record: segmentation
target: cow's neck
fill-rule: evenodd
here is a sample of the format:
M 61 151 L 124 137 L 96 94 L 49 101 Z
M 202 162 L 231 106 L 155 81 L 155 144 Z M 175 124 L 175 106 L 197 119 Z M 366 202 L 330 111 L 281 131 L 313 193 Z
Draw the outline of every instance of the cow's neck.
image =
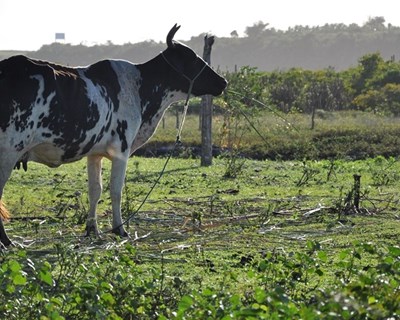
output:
M 157 56 L 157 57 L 144 64 L 137 66 L 141 75 L 141 83 L 139 91 L 142 115 L 142 123 L 136 138 L 132 147 L 133 151 L 134 151 L 146 142 L 153 134 L 166 110 L 172 103 L 186 99 L 187 94 L 177 90 L 172 89 L 174 86 L 169 83 L 172 78 L 168 76 L 170 71 L 161 56 Z M 178 75 L 177 81 L 182 81 Z
M 139 93 L 141 101 L 142 117 L 142 122 L 152 122 L 160 120 L 159 114 L 163 114 L 167 107 L 174 102 L 185 99 L 187 94 L 172 88 L 181 87 L 175 83 L 170 83 L 175 81 L 177 82 L 188 81 L 177 74 L 173 77 L 170 76 L 171 72 L 170 67 L 164 62 L 166 61 L 159 54 L 158 56 L 144 64 L 137 66 L 141 74 L 141 83 Z

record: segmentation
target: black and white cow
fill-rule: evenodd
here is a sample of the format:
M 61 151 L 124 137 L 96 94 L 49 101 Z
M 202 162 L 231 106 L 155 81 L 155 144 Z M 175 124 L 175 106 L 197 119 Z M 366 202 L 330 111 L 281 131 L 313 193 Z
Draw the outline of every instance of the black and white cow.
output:
M 72 68 L 44 61 L 35 60 L 24 56 L 15 56 L 0 62 L 0 216 L 7 218 L 8 214 L 1 200 L 4 187 L 14 167 L 22 165 L 26 169 L 28 161 L 35 161 L 51 167 L 55 167 L 87 157 L 90 207 L 86 227 L 86 234 L 94 233 L 98 235 L 96 209 L 102 190 L 101 168 L 103 156 L 112 161 L 110 184 L 113 218 L 113 232 L 122 236 L 128 235 L 122 225 L 121 212 L 121 195 L 129 156 L 151 137 L 168 106 L 172 103 L 187 97 L 191 81 L 194 79 L 191 93 L 196 96 L 207 94 L 220 95 L 227 85 L 226 80 L 215 72 L 187 46 L 173 40 L 174 35 L 180 27 L 175 25 L 167 35 L 167 49 L 151 60 L 143 64 L 135 64 L 120 60 L 103 60 L 89 66 Z M 6 246 L 11 244 L 0 218 L 0 242 Z

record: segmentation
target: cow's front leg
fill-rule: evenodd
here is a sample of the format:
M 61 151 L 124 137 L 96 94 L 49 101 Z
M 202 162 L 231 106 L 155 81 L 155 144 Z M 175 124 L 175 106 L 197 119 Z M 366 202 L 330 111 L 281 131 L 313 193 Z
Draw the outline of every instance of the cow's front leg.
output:
M 124 184 L 127 162 L 128 158 L 116 158 L 112 160 L 111 178 L 110 185 L 110 192 L 112 204 L 113 217 L 113 221 L 112 225 L 113 229 L 113 233 L 125 237 L 129 235 L 125 230 L 123 224 L 121 216 L 121 209 L 122 189 Z
M 101 172 L 102 164 L 102 157 L 98 156 L 89 156 L 87 159 L 88 183 L 89 197 L 89 202 L 90 206 L 86 226 L 86 237 L 93 233 L 97 236 L 99 235 L 97 223 L 97 218 L 96 213 L 97 205 L 101 195 L 102 191 L 102 176 Z

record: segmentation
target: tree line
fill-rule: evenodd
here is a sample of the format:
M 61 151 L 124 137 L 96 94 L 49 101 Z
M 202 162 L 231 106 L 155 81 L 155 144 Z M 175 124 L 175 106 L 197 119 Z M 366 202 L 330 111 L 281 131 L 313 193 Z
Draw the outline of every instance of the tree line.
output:
M 294 26 L 285 31 L 272 28 L 266 23 L 260 21 L 246 28 L 244 37 L 239 37 L 237 31 L 233 30 L 230 37 L 217 38 L 213 47 L 212 58 L 212 65 L 222 71 L 233 71 L 244 66 L 256 67 L 262 71 L 285 70 L 295 67 L 311 70 L 318 70 L 331 67 L 337 70 L 343 70 L 356 65 L 359 57 L 369 53 L 379 52 L 384 59 L 397 58 L 400 53 L 400 27 L 385 22 L 384 17 L 373 17 L 361 26 L 354 24 L 328 24 L 313 27 L 305 26 Z M 115 45 L 110 41 L 105 44 L 92 46 L 55 43 L 43 46 L 36 52 L 23 52 L 32 57 L 70 65 L 87 65 L 104 58 L 117 58 L 124 59 L 137 63 L 149 60 L 165 48 L 165 44 L 161 42 L 147 41 L 133 44 Z M 184 42 L 198 52 L 202 53 L 204 33 Z M 16 52 L 0 52 L 0 60 Z
M 296 26 L 285 31 L 270 28 L 268 23 L 260 21 L 251 27 L 247 27 L 245 32 L 247 36 L 242 38 L 235 38 L 235 32 L 232 39 L 223 38 L 218 40 L 215 45 L 218 50 L 213 58 L 215 65 L 219 65 L 222 70 L 227 69 L 232 71 L 232 65 L 243 66 L 254 66 L 263 71 L 272 71 L 278 69 L 286 69 L 297 67 L 312 70 L 317 70 L 332 66 L 335 70 L 344 70 L 357 64 L 358 58 L 368 53 L 380 52 L 384 59 L 398 56 L 400 52 L 400 44 L 398 40 L 400 35 L 400 28 L 386 23 L 384 17 L 374 17 L 369 19 L 364 25 L 360 26 L 356 24 L 326 24 L 322 26 L 311 27 L 307 26 Z

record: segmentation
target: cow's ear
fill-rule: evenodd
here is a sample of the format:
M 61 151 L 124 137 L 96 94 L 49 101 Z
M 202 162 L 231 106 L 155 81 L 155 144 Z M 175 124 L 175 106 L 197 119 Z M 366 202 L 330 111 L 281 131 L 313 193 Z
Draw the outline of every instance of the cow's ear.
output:
M 173 40 L 175 33 L 179 30 L 180 26 L 179 26 L 176 24 L 175 24 L 168 33 L 166 43 L 167 41 L 167 46 L 170 48 L 174 48 L 175 46 L 172 40 Z

